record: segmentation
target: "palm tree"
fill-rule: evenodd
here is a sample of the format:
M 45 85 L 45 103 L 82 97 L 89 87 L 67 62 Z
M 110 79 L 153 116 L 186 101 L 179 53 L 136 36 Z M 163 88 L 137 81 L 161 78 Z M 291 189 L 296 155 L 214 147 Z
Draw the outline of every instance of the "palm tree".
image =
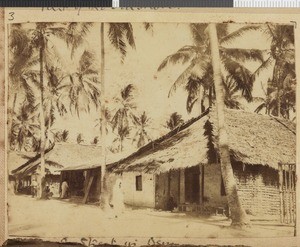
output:
M 92 140 L 91 144 L 97 145 L 99 141 L 99 137 L 97 136 L 95 138 L 94 136 L 93 142 Z
M 67 44 L 71 50 L 71 59 L 73 59 L 75 53 L 77 48 L 79 48 L 85 42 L 85 38 L 88 33 L 89 33 L 90 29 L 93 25 L 93 23 L 87 22 L 72 22 L 67 24 L 67 29 L 64 35 L 64 38 Z
M 117 139 L 116 137 L 113 141 L 113 143 L 118 143 L 118 149 L 117 147 L 118 152 L 123 152 L 124 147 L 124 143 L 125 139 L 128 139 L 129 137 L 130 131 L 130 127 L 128 126 L 120 126 L 119 128 L 118 126 L 117 133 Z
M 136 133 L 132 141 L 137 143 L 137 148 L 139 148 L 143 146 L 150 141 L 151 141 L 151 138 L 147 132 L 147 128 L 149 128 L 150 123 L 150 119 L 151 118 L 147 117 L 145 110 L 139 117 L 134 117 L 134 124 L 137 129 Z
M 109 126 L 111 121 L 111 117 L 112 118 L 110 110 L 106 107 L 104 110 L 104 111 L 103 115 L 102 112 L 100 117 L 101 118 L 99 118 L 95 120 L 96 124 L 95 127 L 98 127 L 96 126 L 100 127 L 102 126 L 102 122 L 105 120 L 102 120 L 102 116 L 103 117 L 105 118 L 106 126 L 105 124 L 106 128 L 106 133 L 110 132 L 109 131 L 108 125 Z
M 282 88 L 280 92 L 281 93 L 280 100 L 280 115 L 285 118 L 290 119 L 290 113 L 291 109 L 295 114 L 296 108 L 295 110 L 296 98 L 296 80 L 291 80 L 287 82 L 289 83 L 283 83 L 284 86 Z M 254 111 L 258 113 L 265 109 L 265 114 L 276 116 L 278 116 L 278 91 L 277 87 L 274 86 L 272 81 L 268 79 L 267 90 L 264 90 L 265 96 L 264 98 L 257 98 L 261 103 Z
M 293 98 L 294 92 L 291 92 L 292 85 L 296 78 L 295 69 L 295 61 L 294 38 L 294 33 L 293 26 L 289 25 L 266 24 L 261 26 L 261 29 L 267 38 L 271 40 L 271 46 L 267 57 L 259 68 L 255 71 L 255 75 L 259 75 L 260 72 L 273 66 L 273 75 L 272 80 L 268 81 L 268 85 L 265 106 L 261 105 L 257 110 L 264 107 L 270 108 L 267 111 L 271 114 L 278 116 L 289 117 L 289 110 L 294 108 L 294 100 L 289 100 L 285 97 L 288 95 Z M 276 109 L 272 104 L 276 103 Z
M 76 140 L 79 145 L 80 143 L 84 142 L 84 141 L 83 137 L 81 133 L 80 132 L 77 136 Z
M 50 129 L 54 123 L 55 119 L 56 111 L 61 116 L 62 116 L 67 113 L 66 105 L 63 99 L 64 94 L 63 93 L 64 86 L 61 85 L 61 81 L 63 77 L 63 72 L 59 69 L 57 67 L 51 66 L 49 67 L 46 63 L 45 68 L 45 83 L 47 86 L 44 91 L 45 124 L 46 128 L 46 139 L 49 139 L 49 134 Z
M 167 65 L 171 63 L 173 64 L 181 62 L 184 64 L 189 62 L 188 66 L 185 70 L 177 79 L 173 84 L 169 92 L 169 97 L 178 89 L 176 88 L 183 86 L 188 93 L 186 107 L 188 112 L 190 113 L 195 103 L 199 100 L 201 101 L 201 108 L 203 112 L 205 109 L 203 100 L 208 99 L 210 107 L 214 98 L 214 88 L 212 68 L 210 57 L 210 52 L 206 36 L 204 32 L 208 24 L 191 24 L 191 30 L 194 41 L 194 45 L 184 46 L 175 53 L 170 55 L 164 59 L 157 71 L 164 69 Z M 252 89 L 255 78 L 250 71 L 242 64 L 246 61 L 258 61 L 263 62 L 263 53 L 261 50 L 251 49 L 227 48 L 226 45 L 230 43 L 245 33 L 252 30 L 257 30 L 259 26 L 245 26 L 229 34 L 228 24 L 218 24 L 217 27 L 220 55 L 223 73 L 231 76 L 232 83 L 234 83 L 234 88 L 241 92 L 242 96 L 246 98 L 248 101 L 252 101 Z
M 68 140 L 69 132 L 68 130 L 65 130 L 61 131 L 57 131 L 53 133 L 54 135 L 54 141 L 59 142 L 66 142 Z
M 221 69 L 219 46 L 217 32 L 216 24 L 210 23 L 208 26 L 208 30 L 210 46 L 211 50 L 211 56 L 213 71 L 214 87 L 215 85 L 216 97 L 217 120 L 218 126 L 218 143 L 222 177 L 224 182 L 225 190 L 229 207 L 230 207 L 231 213 L 232 225 L 241 225 L 248 224 L 249 221 L 240 201 L 238 194 L 236 182 L 234 177 L 230 159 L 228 140 L 226 130 L 224 123 L 225 121 L 224 110 L 225 106 L 224 101 L 225 100 L 224 93 L 223 81 Z
M 223 78 L 224 96 L 224 103 L 227 108 L 234 109 L 242 109 L 242 107 L 239 101 L 237 100 L 241 97 L 240 96 L 238 93 L 239 90 L 238 89 L 236 86 L 235 82 L 231 75 L 227 75 L 225 79 Z
M 38 107 L 31 104 L 26 100 L 25 100 L 17 113 L 14 114 L 12 129 L 12 135 L 10 141 L 11 147 L 16 148 L 20 151 L 24 149 L 27 151 L 31 151 L 35 149 L 39 142 L 39 133 L 40 127 L 37 120 L 38 115 L 37 111 Z
M 57 26 L 53 23 L 37 23 L 35 28 L 30 30 L 32 38 L 31 43 L 38 52 L 39 62 L 39 77 L 40 99 L 40 122 L 41 138 L 40 136 L 41 143 L 40 147 L 41 161 L 41 181 L 45 180 L 44 179 L 45 175 L 45 151 L 47 139 L 46 127 L 45 100 L 45 96 L 46 82 L 45 77 L 46 67 L 50 64 L 47 58 L 51 56 L 51 52 L 55 51 L 55 45 L 50 46 L 49 43 L 53 44 L 51 38 L 55 36 L 65 41 L 69 45 L 75 46 L 74 40 L 68 40 L 68 34 L 67 29 L 65 25 Z M 81 39 L 85 36 L 83 35 L 78 39 Z M 48 124 L 50 123 L 50 119 L 48 119 Z M 39 184 L 44 184 L 43 181 Z M 70 29 L 70 24 L 69 25 L 69 31 Z M 43 191 L 43 188 L 40 189 Z
M 68 130 L 64 130 L 62 133 L 62 142 L 67 142 L 69 134 L 69 131 Z
M 105 24 L 102 22 L 100 25 L 101 52 L 101 91 L 102 95 L 101 104 L 101 115 L 102 123 L 101 128 L 102 148 L 105 154 L 102 154 L 103 160 L 101 168 L 101 188 L 103 188 L 103 192 L 107 191 L 106 190 L 105 176 L 106 172 L 106 128 L 107 130 L 106 124 L 107 124 L 105 116 L 105 56 L 105 40 L 104 36 L 106 32 L 105 31 Z M 127 49 L 127 43 L 133 48 L 135 48 L 135 43 L 134 41 L 132 25 L 129 23 L 108 23 L 108 36 L 111 43 L 115 48 L 117 50 L 121 53 L 121 62 L 123 62 L 126 55 Z M 103 196 L 100 198 L 102 202 L 101 204 L 103 207 L 107 207 L 107 202 L 105 193 L 102 193 Z
M 119 104 L 118 108 L 115 113 L 111 121 L 113 131 L 117 129 L 118 133 L 120 128 L 120 130 L 123 130 L 121 132 L 126 129 L 127 126 L 129 128 L 130 123 L 133 122 L 134 117 L 135 117 L 133 112 L 136 108 L 136 105 L 134 101 L 134 92 L 135 88 L 133 84 L 129 84 L 123 88 L 120 93 L 120 96 L 114 98 L 115 102 Z
M 31 70 L 31 68 L 39 62 L 38 57 L 34 54 L 34 50 L 31 44 L 30 39 L 29 33 L 23 29 L 22 24 L 12 24 L 11 29 L 9 35 L 10 57 L 9 62 L 9 91 L 8 98 L 9 96 L 8 115 L 8 139 L 10 143 L 13 115 L 14 115 L 17 97 L 23 91 L 28 102 L 34 104 L 34 94 L 32 89 L 30 83 L 27 82 L 27 78 L 26 74 Z M 12 102 L 10 102 L 12 94 L 13 95 Z
M 53 27 L 54 23 L 37 23 L 35 28 L 31 30 L 32 34 L 32 38 L 31 42 L 38 51 L 39 55 L 39 77 L 40 99 L 40 114 L 39 112 L 40 120 L 40 127 L 41 133 L 40 137 L 41 143 L 40 149 L 41 159 L 41 185 L 45 183 L 43 181 L 45 176 L 45 160 L 46 136 L 46 130 L 45 121 L 46 119 L 44 105 L 46 84 L 45 83 L 45 64 L 47 52 L 49 52 L 49 45 L 50 37 L 53 36 L 62 37 L 64 33 L 64 28 L 59 28 Z M 44 190 L 44 188 L 41 188 L 40 192 Z
M 175 112 L 171 114 L 169 118 L 166 122 L 166 127 L 170 129 L 171 130 L 175 129 L 176 128 L 184 123 L 184 121 L 181 115 L 176 112 Z
M 88 51 L 84 51 L 80 59 L 77 71 L 71 73 L 63 78 L 61 84 L 60 88 L 66 93 L 70 102 L 70 112 L 72 113 L 76 112 L 77 116 L 79 117 L 81 111 L 85 111 L 89 112 L 92 105 L 98 108 L 100 105 L 100 84 L 98 78 L 98 73 L 93 66 L 93 62 L 95 61 L 95 56 L 92 52 Z

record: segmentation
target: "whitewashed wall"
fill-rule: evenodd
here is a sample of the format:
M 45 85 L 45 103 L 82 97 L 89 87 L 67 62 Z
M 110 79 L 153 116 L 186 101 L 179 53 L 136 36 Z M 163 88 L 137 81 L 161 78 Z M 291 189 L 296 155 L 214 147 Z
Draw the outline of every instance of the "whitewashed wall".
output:
M 132 172 L 127 172 L 129 173 L 123 173 L 122 176 L 122 184 L 124 195 L 124 200 L 125 204 L 132 205 L 132 206 L 149 207 L 154 208 L 155 206 L 155 178 L 153 174 L 149 174 Z M 136 191 L 136 176 L 139 176 L 137 175 L 142 175 L 142 191 Z

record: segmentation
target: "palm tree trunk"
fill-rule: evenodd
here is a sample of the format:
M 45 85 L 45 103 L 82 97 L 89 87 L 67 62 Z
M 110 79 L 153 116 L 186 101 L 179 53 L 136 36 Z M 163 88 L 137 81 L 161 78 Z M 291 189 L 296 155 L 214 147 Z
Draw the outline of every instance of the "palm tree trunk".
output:
M 209 100 L 209 107 L 213 106 L 212 105 L 212 96 L 213 98 L 212 93 L 212 86 L 210 86 L 209 89 L 209 98 L 208 96 Z
M 219 145 L 219 151 L 222 177 L 225 185 L 225 190 L 227 197 L 228 204 L 231 212 L 232 225 L 239 225 L 241 226 L 249 223 L 247 216 L 245 212 L 239 199 L 236 182 L 234 177 L 233 170 L 231 164 L 228 144 L 228 140 L 226 130 L 224 123 L 225 119 L 224 112 L 225 105 L 224 104 L 224 91 L 222 81 L 220 61 L 219 47 L 216 28 L 216 24 L 210 23 L 208 27 L 209 36 L 210 42 L 212 63 L 213 67 L 213 74 L 216 96 L 216 103 L 217 117 L 219 137 L 218 139 Z
M 46 137 L 45 139 L 46 133 L 45 124 L 44 103 L 44 90 L 45 88 L 44 83 L 44 79 L 43 75 L 44 71 L 44 48 L 45 50 L 44 44 L 41 44 L 40 51 L 39 49 L 40 75 L 40 85 L 41 89 L 40 108 L 40 115 L 40 126 L 41 134 L 40 138 L 41 142 L 40 150 L 41 160 L 40 166 L 41 166 L 39 186 L 40 186 L 40 189 L 38 193 L 38 197 L 42 197 L 42 191 L 44 190 L 45 170 L 45 157 Z
M 280 117 L 281 117 L 281 99 L 280 92 L 281 94 L 280 89 L 279 85 L 277 85 L 277 86 L 277 116 Z
M 281 92 L 280 81 L 282 76 L 280 76 L 280 68 L 282 67 L 281 65 L 282 63 L 280 59 L 276 59 L 275 65 L 273 71 L 273 83 L 274 81 L 277 88 L 277 107 L 276 105 L 277 111 L 277 116 L 280 117 L 281 117 Z
M 105 208 L 107 205 L 106 192 L 107 194 L 106 187 L 105 177 L 106 171 L 106 126 L 105 105 L 105 53 L 104 32 L 104 24 L 103 22 L 99 25 L 101 25 L 100 29 L 101 41 L 101 97 L 102 95 L 101 104 L 101 127 L 102 151 L 102 155 L 101 176 L 101 194 L 100 199 L 102 207 Z
M 120 141 L 120 151 L 123 152 L 123 140 L 121 136 Z

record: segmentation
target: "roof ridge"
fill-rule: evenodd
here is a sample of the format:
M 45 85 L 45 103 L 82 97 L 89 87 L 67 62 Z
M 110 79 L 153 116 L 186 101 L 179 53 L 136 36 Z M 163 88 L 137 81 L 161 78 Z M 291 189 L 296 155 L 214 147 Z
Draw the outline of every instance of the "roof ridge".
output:
M 279 121 L 279 119 L 272 116 L 270 116 L 272 120 L 273 119 L 282 125 L 287 129 L 292 132 L 292 133 L 296 135 L 296 132 L 292 130 L 285 124 L 281 121 L 281 118 Z
M 106 165 L 110 169 L 111 169 L 116 165 L 117 165 L 122 162 L 125 162 L 131 158 L 135 156 L 145 152 L 149 150 L 150 147 L 154 148 L 155 145 L 159 144 L 163 141 L 167 139 L 172 137 L 181 131 L 187 128 L 196 122 L 209 113 L 210 109 L 209 107 L 207 110 L 202 113 L 197 117 L 195 117 L 189 120 L 183 124 L 170 131 L 166 134 L 150 142 L 144 146 L 140 148 L 136 151 L 132 153 L 124 158 Z

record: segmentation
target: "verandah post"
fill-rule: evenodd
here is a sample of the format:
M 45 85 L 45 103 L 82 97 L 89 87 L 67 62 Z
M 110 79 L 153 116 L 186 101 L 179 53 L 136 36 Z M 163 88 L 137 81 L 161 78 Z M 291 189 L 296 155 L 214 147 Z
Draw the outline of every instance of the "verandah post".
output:
M 284 220 L 283 215 L 284 214 L 283 207 L 283 174 L 282 165 L 280 162 L 278 165 L 279 181 L 279 187 L 280 203 L 280 221 L 282 224 Z
M 202 204 L 203 202 L 203 165 L 200 164 L 199 167 L 199 204 Z

